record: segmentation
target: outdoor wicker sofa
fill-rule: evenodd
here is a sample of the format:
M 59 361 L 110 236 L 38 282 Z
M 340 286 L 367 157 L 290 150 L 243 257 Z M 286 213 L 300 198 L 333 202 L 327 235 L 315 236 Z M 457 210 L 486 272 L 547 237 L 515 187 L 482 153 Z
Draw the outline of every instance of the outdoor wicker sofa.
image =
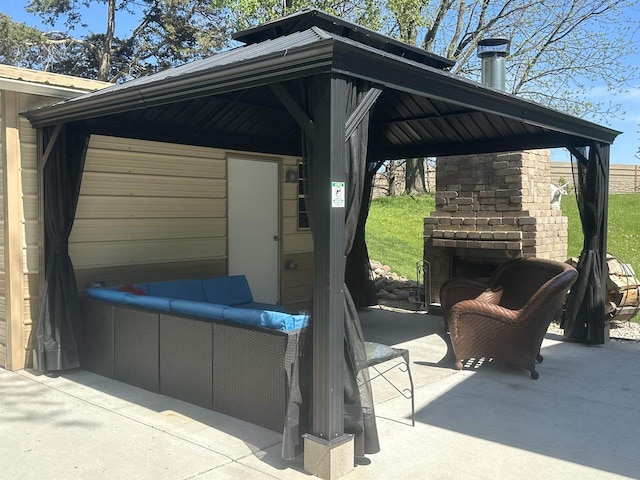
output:
M 152 391 L 183 400 L 278 431 L 282 431 L 291 374 L 298 355 L 300 328 L 281 330 L 259 326 L 261 310 L 213 304 L 197 306 L 194 300 L 179 300 L 200 314 L 190 314 L 82 296 L 81 300 L 83 334 L 82 367 L 92 372 Z M 231 319 L 244 316 L 258 324 L 240 323 Z M 175 299 L 163 305 L 176 304 Z M 204 316 L 212 312 L 219 312 L 215 315 Z

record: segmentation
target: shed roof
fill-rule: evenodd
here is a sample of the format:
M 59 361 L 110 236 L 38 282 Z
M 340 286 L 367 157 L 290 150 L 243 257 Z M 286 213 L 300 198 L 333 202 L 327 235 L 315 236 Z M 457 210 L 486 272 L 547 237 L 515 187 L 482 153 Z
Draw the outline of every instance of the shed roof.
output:
M 415 157 L 585 145 L 593 141 L 611 144 L 619 132 L 551 109 L 463 78 L 442 70 L 445 65 L 437 56 L 407 58 L 413 47 L 382 48 L 381 40 L 366 33 L 355 34 L 356 26 L 317 11 L 310 11 L 241 33 L 236 38 L 254 42 L 207 58 L 25 113 L 35 127 L 78 121 L 98 133 L 279 154 L 301 155 L 300 127 L 274 92 L 272 86 L 279 83 L 299 106 L 304 104 L 301 79 L 320 74 L 336 74 L 365 79 L 385 88 L 372 112 L 369 150 L 373 159 Z
M 47 96 L 52 96 L 66 98 L 74 97 L 82 93 L 94 91 L 110 86 L 110 83 L 87 79 L 66 75 L 38 71 L 6 65 L 0 65 L 0 90 L 8 90 Z

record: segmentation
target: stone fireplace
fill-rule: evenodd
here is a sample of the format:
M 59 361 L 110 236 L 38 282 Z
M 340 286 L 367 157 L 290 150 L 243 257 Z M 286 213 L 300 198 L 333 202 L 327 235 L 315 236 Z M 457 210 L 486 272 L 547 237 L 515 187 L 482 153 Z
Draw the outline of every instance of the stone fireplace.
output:
M 510 258 L 535 257 L 565 261 L 567 253 L 567 218 L 562 216 L 561 211 L 550 207 L 550 155 L 548 150 L 438 158 L 436 165 L 436 209 L 424 221 L 424 259 L 430 263 L 431 302 L 439 303 L 439 289 L 444 281 L 455 276 L 470 278 L 488 277 L 498 265 Z

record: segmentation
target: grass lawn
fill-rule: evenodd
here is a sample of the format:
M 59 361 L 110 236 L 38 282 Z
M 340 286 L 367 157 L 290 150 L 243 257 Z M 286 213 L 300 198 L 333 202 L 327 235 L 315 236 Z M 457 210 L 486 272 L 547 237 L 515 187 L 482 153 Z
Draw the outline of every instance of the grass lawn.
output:
M 640 194 L 614 194 L 609 196 L 608 225 L 607 251 L 616 256 L 623 262 L 632 265 L 636 275 L 640 274 Z M 577 205 L 574 197 L 571 193 L 568 197 L 564 197 L 561 203 L 563 214 L 568 217 L 569 226 L 568 231 L 568 257 L 577 257 L 582 249 L 583 238 Z
M 387 265 L 397 273 L 411 279 L 416 278 L 416 263 L 422 258 L 423 244 L 423 218 L 428 216 L 434 208 L 434 198 L 430 195 L 420 197 L 403 196 L 397 197 L 384 197 L 375 199 L 372 203 L 367 225 L 367 241 L 370 257 Z M 618 194 L 609 196 L 608 252 L 617 256 L 624 262 L 632 265 L 636 273 L 640 275 L 640 194 Z M 569 220 L 568 257 L 578 256 L 582 248 L 583 238 L 579 216 L 574 196 L 571 194 L 562 200 L 562 210 Z
M 432 195 L 418 197 L 406 196 L 374 198 L 371 207 L 366 228 L 367 244 L 370 257 L 387 265 L 395 272 L 410 279 L 416 279 L 416 263 L 422 259 L 423 249 L 423 219 L 429 216 L 431 211 L 435 209 L 435 203 Z

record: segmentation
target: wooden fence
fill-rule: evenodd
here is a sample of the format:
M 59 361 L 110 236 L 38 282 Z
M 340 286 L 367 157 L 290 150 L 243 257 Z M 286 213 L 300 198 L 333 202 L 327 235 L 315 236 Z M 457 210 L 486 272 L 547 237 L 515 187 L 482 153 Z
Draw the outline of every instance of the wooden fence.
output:
M 636 193 L 640 192 L 640 165 L 612 164 L 610 170 L 609 193 Z M 570 162 L 550 162 L 550 170 L 551 182 L 557 185 L 567 182 L 573 183 L 572 167 Z M 374 179 L 374 197 L 385 196 L 389 196 L 389 179 L 383 174 L 377 174 Z M 404 192 L 404 170 L 399 168 L 395 176 L 395 183 L 393 191 L 399 193 Z M 426 183 L 428 191 L 435 192 L 435 168 L 430 165 L 427 168 L 427 174 Z
M 612 164 L 609 171 L 609 193 L 636 193 L 640 192 L 640 169 L 638 165 Z M 552 183 L 559 184 L 563 178 L 565 182 L 572 182 L 573 178 L 571 162 L 551 162 L 551 179 Z

